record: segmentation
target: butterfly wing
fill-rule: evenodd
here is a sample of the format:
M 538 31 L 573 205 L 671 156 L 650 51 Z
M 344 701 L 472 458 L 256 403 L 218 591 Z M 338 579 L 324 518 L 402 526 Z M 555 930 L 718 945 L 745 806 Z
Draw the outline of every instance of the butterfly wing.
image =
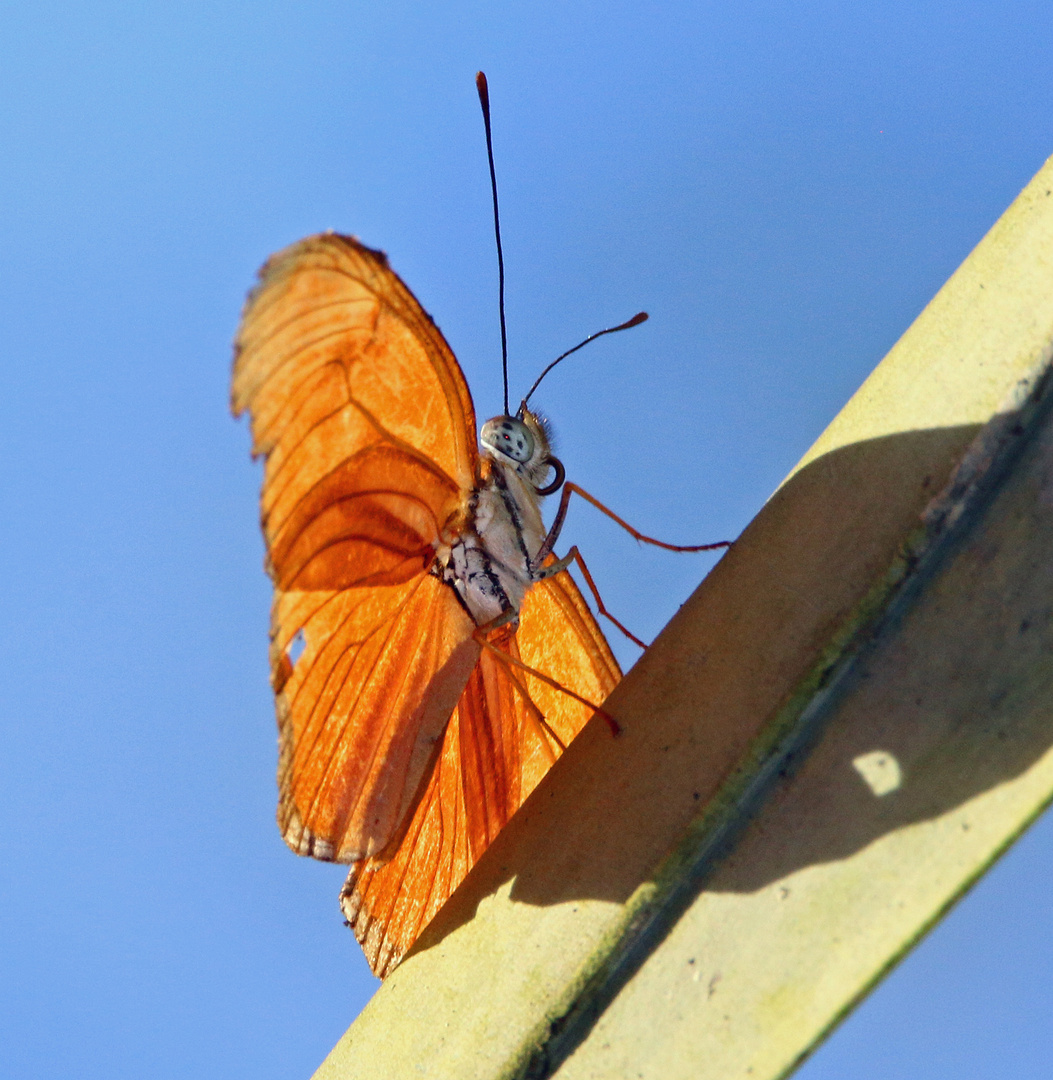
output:
M 392 970 L 561 752 L 594 712 L 562 692 L 484 651 L 447 727 L 440 755 L 406 828 L 379 855 L 353 863 L 341 897 L 342 908 L 375 973 L 383 978 Z M 618 665 L 602 633 L 570 576 L 564 573 L 535 584 L 525 598 L 518 632 L 501 634 L 493 644 L 589 700 L 601 703 L 621 678 Z M 513 679 L 528 692 L 558 741 L 542 726 L 525 702 Z
M 247 303 L 236 343 L 231 405 L 235 414 L 251 413 L 254 455 L 265 455 L 261 515 L 274 591 L 271 662 L 280 732 L 279 826 L 293 850 L 325 859 L 351 862 L 384 848 L 404 818 L 438 749 L 446 723 L 479 657 L 473 623 L 451 590 L 430 573 L 438 540 L 458 533 L 479 471 L 472 403 L 460 369 L 440 332 L 386 262 L 386 257 L 347 237 L 329 233 L 303 240 L 269 259 Z

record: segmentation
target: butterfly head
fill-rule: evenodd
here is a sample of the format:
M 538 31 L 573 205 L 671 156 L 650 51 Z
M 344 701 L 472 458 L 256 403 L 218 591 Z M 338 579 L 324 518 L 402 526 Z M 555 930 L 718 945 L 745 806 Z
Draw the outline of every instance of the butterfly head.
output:
M 542 418 L 522 407 L 519 417 L 501 416 L 490 419 L 482 427 L 480 439 L 484 451 L 496 462 L 514 470 L 530 482 L 540 496 L 550 494 L 560 487 L 564 478 L 564 468 L 557 458 L 551 454 L 549 432 Z M 551 471 L 555 474 L 550 483 L 544 484 Z

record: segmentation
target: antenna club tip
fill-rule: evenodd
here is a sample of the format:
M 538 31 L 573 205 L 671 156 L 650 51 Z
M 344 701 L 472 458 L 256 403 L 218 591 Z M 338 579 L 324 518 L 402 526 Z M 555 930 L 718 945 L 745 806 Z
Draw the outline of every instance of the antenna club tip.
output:
M 649 316 L 647 312 L 642 311 L 634 315 L 625 325 L 627 329 L 638 325 L 648 320 Z
M 488 103 L 488 86 L 486 76 L 482 71 L 478 71 L 475 78 L 477 90 L 480 99 L 486 106 Z

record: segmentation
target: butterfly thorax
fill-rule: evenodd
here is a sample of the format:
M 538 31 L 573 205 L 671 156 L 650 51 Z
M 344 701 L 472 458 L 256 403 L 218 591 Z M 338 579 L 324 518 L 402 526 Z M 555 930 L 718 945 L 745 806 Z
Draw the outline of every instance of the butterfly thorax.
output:
M 527 591 L 534 581 L 534 563 L 546 534 L 540 511 L 539 481 L 548 471 L 548 436 L 538 419 L 527 412 L 522 420 L 501 416 L 484 424 L 481 439 L 482 460 L 479 482 L 470 495 L 465 529 L 448 545 L 443 545 L 437 552 L 437 569 L 446 583 L 453 587 L 478 626 L 519 611 Z

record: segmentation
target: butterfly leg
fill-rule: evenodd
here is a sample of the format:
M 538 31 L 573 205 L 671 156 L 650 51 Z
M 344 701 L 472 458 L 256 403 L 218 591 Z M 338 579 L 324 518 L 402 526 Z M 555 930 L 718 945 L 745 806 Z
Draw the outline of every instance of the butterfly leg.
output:
M 477 627 L 473 634 L 474 639 L 484 648 L 491 652 L 506 666 L 517 668 L 537 678 L 548 685 L 574 699 L 602 716 L 615 736 L 620 733 L 621 728 L 613 716 L 600 706 L 595 704 L 548 676 L 540 672 L 498 648 L 488 640 L 487 633 L 492 627 L 490 623 Z M 534 705 L 522 687 L 526 700 Z M 518 686 L 518 680 L 513 679 L 513 684 Z
M 554 742 L 559 749 L 559 754 L 566 750 L 566 745 L 547 721 L 544 715 L 531 697 L 528 690 L 522 682 L 515 674 L 511 665 L 505 665 L 505 674 L 522 699 L 530 717 L 534 722 L 544 747 L 550 760 L 550 764 L 554 763 L 558 755 L 554 753 L 549 741 Z
M 601 596 L 592 576 L 578 548 L 574 546 L 564 558 L 543 568 L 535 574 L 535 579 L 539 580 L 549 577 L 566 569 L 572 562 L 576 562 L 582 573 L 595 600 L 599 613 L 607 618 L 627 637 L 642 649 L 647 648 L 646 644 L 625 627 L 621 622 L 606 609 Z
M 545 558 L 551 553 L 563 526 L 567 512 L 571 495 L 575 492 L 621 526 L 637 540 L 671 551 L 682 552 L 697 552 L 729 547 L 732 542 L 724 541 L 701 545 L 673 545 L 645 535 L 640 532 L 583 489 L 572 482 L 568 482 L 564 485 L 559 506 L 552 526 L 533 562 L 533 566 L 540 567 Z

